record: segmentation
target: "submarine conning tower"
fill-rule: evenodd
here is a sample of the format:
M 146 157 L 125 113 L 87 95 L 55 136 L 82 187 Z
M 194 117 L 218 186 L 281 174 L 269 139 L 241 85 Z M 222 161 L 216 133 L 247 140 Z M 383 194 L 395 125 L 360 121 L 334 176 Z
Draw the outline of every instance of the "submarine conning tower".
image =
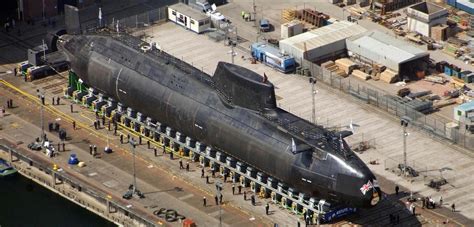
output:
M 221 97 L 226 103 L 257 111 L 261 111 L 276 108 L 276 99 L 273 84 L 269 82 L 267 78 L 260 75 L 248 69 L 232 64 L 223 62 L 219 62 L 216 70 L 212 79 L 215 83 L 215 87 Z

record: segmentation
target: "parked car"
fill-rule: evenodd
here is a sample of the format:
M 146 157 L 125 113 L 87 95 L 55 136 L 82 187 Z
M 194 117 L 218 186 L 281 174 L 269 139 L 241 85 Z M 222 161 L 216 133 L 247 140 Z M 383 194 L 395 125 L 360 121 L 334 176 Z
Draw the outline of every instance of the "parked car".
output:
M 270 29 L 270 24 L 268 20 L 266 19 L 261 19 L 259 23 L 260 29 L 263 32 L 268 32 Z

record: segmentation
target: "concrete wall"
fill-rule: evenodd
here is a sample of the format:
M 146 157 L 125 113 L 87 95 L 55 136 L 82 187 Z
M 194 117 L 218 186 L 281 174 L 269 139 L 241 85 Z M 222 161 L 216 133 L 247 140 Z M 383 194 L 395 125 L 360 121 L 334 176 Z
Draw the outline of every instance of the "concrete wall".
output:
M 407 22 L 407 27 L 409 31 L 411 31 L 419 33 L 425 36 L 431 37 L 431 27 L 441 24 L 446 24 L 448 18 L 444 17 L 438 18 L 434 20 L 431 20 L 430 23 L 426 23 L 421 21 L 414 18 L 408 17 Z
M 407 19 L 407 27 L 409 31 L 416 32 L 421 34 L 425 36 L 430 36 L 430 25 L 419 20 L 409 17 Z

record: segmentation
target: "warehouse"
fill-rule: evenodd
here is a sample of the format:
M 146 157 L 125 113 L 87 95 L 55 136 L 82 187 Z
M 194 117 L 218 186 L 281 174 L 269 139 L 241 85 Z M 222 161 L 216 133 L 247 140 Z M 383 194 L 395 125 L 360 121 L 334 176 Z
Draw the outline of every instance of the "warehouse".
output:
M 401 78 L 414 78 L 417 72 L 423 71 L 426 69 L 429 58 L 429 54 L 421 49 L 415 47 L 404 41 L 378 31 L 370 31 L 368 33 L 353 37 L 346 40 L 347 48 L 351 55 L 359 56 L 364 61 L 373 64 L 379 64 L 399 73 Z
M 474 14 L 474 2 L 469 0 L 447 0 L 446 3 L 454 7 L 469 13 L 472 14 Z
M 411 6 L 407 8 L 407 14 L 408 20 L 407 18 L 408 30 L 411 31 L 416 32 L 425 36 L 431 37 L 431 30 L 433 26 L 446 24 L 448 15 L 448 11 L 444 8 L 432 3 L 422 2 Z
M 193 31 L 197 33 L 201 33 L 205 31 L 210 28 L 210 18 L 206 15 L 197 10 L 194 9 L 182 3 L 179 3 L 168 7 L 168 20 L 175 22 L 175 23 Z
M 356 24 L 345 21 L 338 22 L 319 28 L 294 36 L 280 41 L 279 44 L 281 52 L 293 56 L 299 63 L 303 58 L 313 62 L 320 62 L 346 54 L 346 48 L 345 39 L 357 35 L 364 33 L 366 30 L 362 27 Z

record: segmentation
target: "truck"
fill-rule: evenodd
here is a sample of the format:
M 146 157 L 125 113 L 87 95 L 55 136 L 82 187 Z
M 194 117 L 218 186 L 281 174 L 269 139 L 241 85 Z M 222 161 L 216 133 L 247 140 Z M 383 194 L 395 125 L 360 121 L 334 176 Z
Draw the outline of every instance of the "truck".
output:
M 213 11 L 212 10 L 211 5 L 205 0 L 189 0 L 188 5 L 196 9 L 205 13 Z

